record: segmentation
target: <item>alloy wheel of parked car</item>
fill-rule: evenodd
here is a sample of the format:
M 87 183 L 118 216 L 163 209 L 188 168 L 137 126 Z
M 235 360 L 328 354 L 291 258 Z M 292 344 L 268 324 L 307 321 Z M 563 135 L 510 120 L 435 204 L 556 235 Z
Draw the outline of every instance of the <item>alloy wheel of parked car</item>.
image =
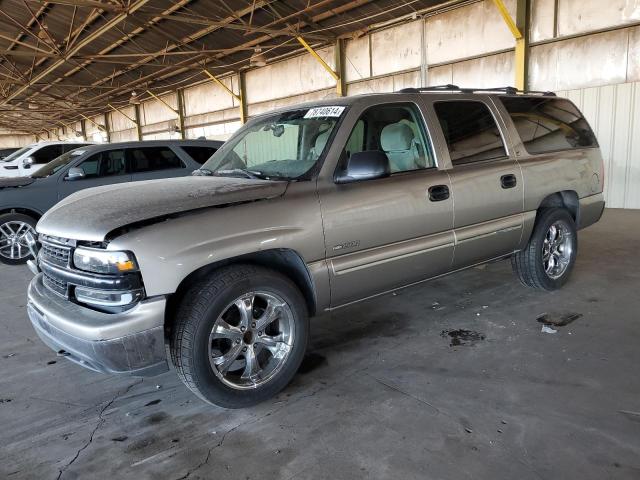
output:
M 306 303 L 299 289 L 290 279 L 274 271 L 259 266 L 243 264 L 223 267 L 212 273 L 208 279 L 193 284 L 185 293 L 177 309 L 170 339 L 171 359 L 181 380 L 199 397 L 210 403 L 229 408 L 237 408 L 251 406 L 272 397 L 289 383 L 295 374 L 304 356 L 308 335 L 308 315 Z
M 513 268 L 523 285 L 546 290 L 554 290 L 559 288 L 567 281 L 575 262 L 577 251 L 577 234 L 574 219 L 566 209 L 560 208 L 548 208 L 540 211 L 537 216 L 536 223 L 528 244 L 524 249 L 514 254 L 511 259 Z
M 31 256 L 31 252 L 27 240 L 27 234 L 35 235 L 35 220 L 25 215 L 13 213 L 0 215 L 0 262 L 13 265 L 25 263 Z
M 572 258 L 572 245 L 570 228 L 562 220 L 558 220 L 550 226 L 543 242 L 543 260 L 545 271 L 550 278 L 555 279 L 560 278 L 566 270 Z
M 247 293 L 234 300 L 217 319 L 210 334 L 209 349 L 209 359 L 213 370 L 223 383 L 233 388 L 242 389 L 256 388 L 266 383 L 277 374 L 285 363 L 292 348 L 292 344 L 295 333 L 295 324 L 293 320 L 293 312 L 283 299 L 269 292 L 260 291 Z

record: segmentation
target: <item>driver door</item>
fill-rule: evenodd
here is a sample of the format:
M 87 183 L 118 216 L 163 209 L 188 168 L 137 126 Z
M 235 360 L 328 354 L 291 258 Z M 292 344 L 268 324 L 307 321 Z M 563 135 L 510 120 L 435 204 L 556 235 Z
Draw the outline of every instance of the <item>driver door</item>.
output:
M 336 307 L 413 283 L 447 272 L 451 267 L 454 243 L 453 226 L 453 200 L 448 194 L 451 187 L 447 173 L 438 168 L 421 110 L 416 104 L 404 102 L 377 105 L 364 110 L 354 125 L 342 152 L 341 160 L 345 160 L 353 153 L 368 150 L 383 151 L 389 160 L 391 173 L 388 177 L 342 184 L 328 182 L 318 186 L 322 213 L 331 286 L 331 306 Z

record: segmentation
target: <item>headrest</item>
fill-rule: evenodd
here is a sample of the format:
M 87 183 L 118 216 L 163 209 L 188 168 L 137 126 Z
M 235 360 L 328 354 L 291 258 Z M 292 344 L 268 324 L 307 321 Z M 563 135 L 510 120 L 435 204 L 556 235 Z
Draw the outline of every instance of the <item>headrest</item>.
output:
M 323 151 L 328 140 L 329 134 L 329 130 L 319 134 L 316 138 L 314 146 L 314 151 L 316 156 L 319 156 Z
M 411 149 L 414 136 L 412 129 L 407 125 L 403 123 L 394 123 L 386 126 L 382 129 L 381 136 L 381 144 L 382 148 L 385 152 L 404 151 Z

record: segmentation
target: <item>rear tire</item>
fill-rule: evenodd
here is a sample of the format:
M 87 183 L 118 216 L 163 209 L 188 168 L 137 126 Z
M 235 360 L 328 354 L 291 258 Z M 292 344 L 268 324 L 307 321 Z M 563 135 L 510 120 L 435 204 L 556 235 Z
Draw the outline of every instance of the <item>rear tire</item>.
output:
M 254 405 L 273 397 L 290 382 L 301 364 L 307 345 L 309 326 L 307 307 L 302 294 L 290 279 L 274 271 L 254 265 L 234 265 L 220 268 L 207 280 L 196 283 L 187 291 L 176 312 L 176 320 L 170 339 L 171 358 L 179 377 L 189 389 L 206 402 L 227 408 L 241 408 Z
M 560 288 L 566 283 L 572 271 L 577 253 L 577 233 L 574 220 L 567 210 L 560 208 L 552 208 L 539 211 L 534 229 L 528 244 L 522 251 L 518 252 L 511 257 L 512 267 L 523 285 L 543 290 L 552 291 Z
M 35 228 L 37 220 L 27 215 L 16 213 L 8 213 L 0 215 L 0 262 L 5 264 L 12 265 L 24 264 L 32 256 L 24 237 L 26 233 L 31 232 L 35 237 Z

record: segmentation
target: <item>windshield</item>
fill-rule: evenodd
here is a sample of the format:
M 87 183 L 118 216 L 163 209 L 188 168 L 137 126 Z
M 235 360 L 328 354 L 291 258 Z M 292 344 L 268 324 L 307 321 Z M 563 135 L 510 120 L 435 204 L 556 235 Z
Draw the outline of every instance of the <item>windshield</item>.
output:
M 18 157 L 32 148 L 32 146 L 28 146 L 20 149 L 5 157 L 1 159 L 0 158 L 0 162 L 8 162 Z
M 80 155 L 84 154 L 87 150 L 79 150 L 77 149 L 66 153 L 49 162 L 44 166 L 31 175 L 32 178 L 44 178 L 54 174 L 63 168 Z
M 326 147 L 330 137 L 346 107 L 342 106 L 329 106 L 298 109 L 267 116 L 258 120 L 247 128 L 240 131 L 220 148 L 195 174 L 204 175 L 235 176 L 257 178 L 297 179 L 312 171 Z

